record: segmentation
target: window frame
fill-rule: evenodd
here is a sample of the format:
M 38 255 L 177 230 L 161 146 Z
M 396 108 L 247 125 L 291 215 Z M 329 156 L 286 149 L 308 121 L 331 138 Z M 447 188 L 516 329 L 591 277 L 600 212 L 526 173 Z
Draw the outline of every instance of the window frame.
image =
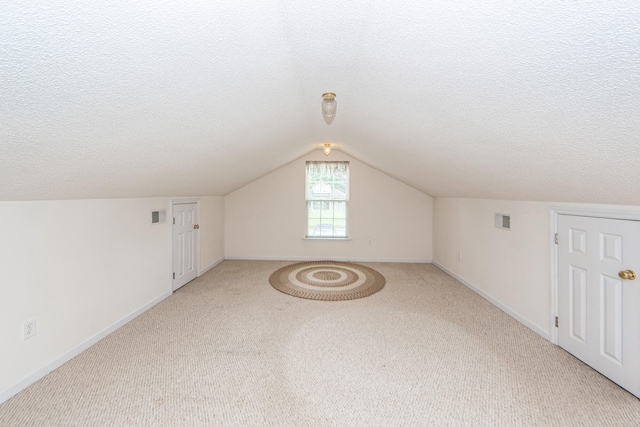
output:
M 349 233 L 349 208 L 350 174 L 350 165 L 348 161 L 307 161 L 305 167 L 305 213 L 306 217 L 305 222 L 306 228 L 304 236 L 305 239 L 337 240 L 350 240 Z M 331 172 L 330 176 L 334 176 L 345 175 L 344 183 L 345 187 L 344 196 L 336 198 L 334 191 L 337 189 L 331 185 L 331 197 L 327 198 L 314 197 L 311 190 L 312 186 L 310 182 L 309 178 L 314 175 L 310 173 L 310 168 L 326 169 Z M 317 227 L 323 224 L 329 224 L 333 231 L 331 235 L 316 235 L 310 228 L 310 207 L 318 203 L 328 203 L 332 204 L 331 212 L 332 216 L 330 223 L 322 221 L 322 217 L 319 218 L 320 222 L 314 226 Z M 335 214 L 336 210 L 335 203 L 344 203 L 344 218 L 336 218 Z M 344 234 L 335 235 L 335 230 L 336 220 L 340 221 L 344 221 Z M 324 180 L 320 180 L 312 185 L 314 186 L 322 182 L 328 185 Z M 319 172 L 314 176 L 322 176 Z M 322 226 L 319 231 L 322 233 Z

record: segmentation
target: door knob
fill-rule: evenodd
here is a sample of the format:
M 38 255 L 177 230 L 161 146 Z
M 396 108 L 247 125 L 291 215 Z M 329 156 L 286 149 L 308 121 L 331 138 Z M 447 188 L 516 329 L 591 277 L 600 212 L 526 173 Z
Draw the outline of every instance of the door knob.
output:
M 620 271 L 619 274 L 618 274 L 621 279 L 626 280 L 635 280 L 637 276 L 635 272 L 631 270 L 628 270 L 624 271 Z
M 195 229 L 199 229 L 199 225 L 198 224 L 194 224 L 193 228 Z

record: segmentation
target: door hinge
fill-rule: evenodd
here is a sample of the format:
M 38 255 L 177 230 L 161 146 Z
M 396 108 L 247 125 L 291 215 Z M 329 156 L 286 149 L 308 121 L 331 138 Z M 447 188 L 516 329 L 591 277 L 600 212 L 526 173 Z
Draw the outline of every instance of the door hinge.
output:
M 556 328 L 559 327 L 559 320 L 557 315 L 555 318 L 555 326 Z
M 173 274 L 173 278 L 175 281 L 175 271 Z M 556 317 L 556 319 L 557 319 L 557 318 Z
M 175 226 L 175 217 L 173 217 L 173 223 Z
M 556 244 L 558 244 L 558 233 L 555 233 L 555 239 L 554 237 L 555 243 Z

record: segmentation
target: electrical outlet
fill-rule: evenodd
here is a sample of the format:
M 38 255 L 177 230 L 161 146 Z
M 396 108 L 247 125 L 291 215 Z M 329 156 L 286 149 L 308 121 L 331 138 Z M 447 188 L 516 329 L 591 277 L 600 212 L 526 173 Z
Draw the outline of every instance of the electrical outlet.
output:
M 36 319 L 34 318 L 24 322 L 23 325 L 22 333 L 23 340 L 26 340 L 36 335 Z

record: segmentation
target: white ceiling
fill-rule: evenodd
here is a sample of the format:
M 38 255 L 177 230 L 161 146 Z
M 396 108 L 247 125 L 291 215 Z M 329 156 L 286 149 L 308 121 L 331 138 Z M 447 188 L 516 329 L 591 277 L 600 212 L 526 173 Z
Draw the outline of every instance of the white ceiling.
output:
M 400 2 L 332 0 L 320 1 L 216 1 L 16 2 L 0 1 L 0 200 L 223 195 L 327 143 L 432 196 L 584 202 L 640 205 L 640 1 L 426 1 Z M 321 93 L 337 92 L 338 110 L 334 122 L 327 125 L 320 114 Z

